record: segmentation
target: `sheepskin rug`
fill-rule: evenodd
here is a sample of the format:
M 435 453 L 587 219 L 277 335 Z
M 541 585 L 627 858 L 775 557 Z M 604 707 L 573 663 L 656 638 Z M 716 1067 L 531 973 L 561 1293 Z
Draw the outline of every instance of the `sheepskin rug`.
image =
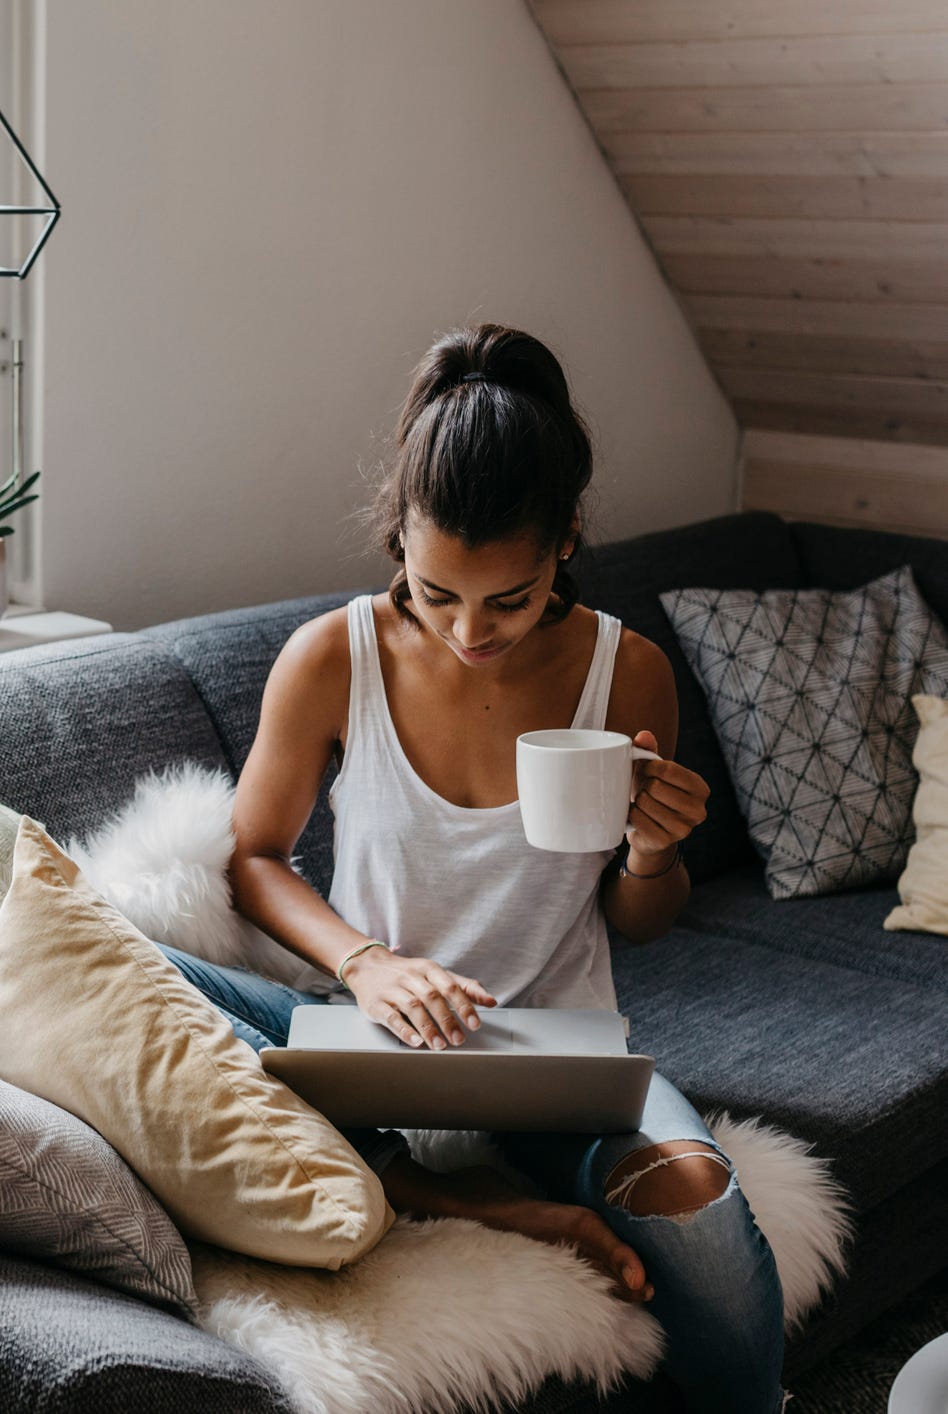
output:
M 195 1244 L 192 1255 L 203 1327 L 255 1356 L 279 1378 L 300 1414 L 449 1414 L 460 1407 L 487 1408 L 503 1399 L 519 1402 L 551 1375 L 591 1381 L 604 1392 L 625 1372 L 647 1378 L 661 1358 L 665 1335 L 648 1309 L 613 1296 L 610 1281 L 568 1248 L 552 1246 L 455 1218 L 416 1223 L 401 1218 L 368 1256 L 338 1273 L 284 1267 Z M 91 882 L 145 933 L 213 962 L 245 966 L 305 990 L 320 974 L 297 961 L 232 911 L 227 883 L 233 785 L 223 773 L 186 766 L 140 781 L 134 799 L 94 836 L 67 847 Z M 792 1332 L 844 1268 L 844 1250 L 850 1236 L 847 1204 L 825 1161 L 813 1155 L 807 1144 L 757 1120 L 736 1121 L 725 1112 L 705 1119 L 732 1162 L 756 1220 L 772 1246 L 785 1294 L 786 1326 Z M 504 1167 L 488 1136 L 447 1131 L 409 1131 L 415 1158 L 440 1172 L 484 1162 Z
M 326 976 L 290 953 L 233 910 L 226 871 L 234 846 L 232 814 L 235 787 L 226 773 L 187 763 L 148 775 L 137 781 L 133 797 L 95 833 L 83 839 L 72 838 L 64 848 L 94 888 L 147 936 L 215 964 L 247 968 L 301 990 L 325 990 Z
M 206 1247 L 191 1249 L 203 1327 L 257 1357 L 277 1375 L 300 1414 L 449 1414 L 465 1406 L 484 1410 L 503 1400 L 519 1402 L 551 1375 L 591 1381 L 604 1393 L 626 1372 L 647 1379 L 660 1363 L 665 1334 L 646 1306 L 627 1304 L 612 1294 L 610 1281 L 567 1247 L 556 1248 L 516 1234 L 495 1232 L 468 1220 L 446 1219 L 418 1223 L 400 1219 L 376 1248 L 353 1267 L 337 1273 L 290 1269 Z M 772 1247 L 785 1294 L 786 1328 L 790 1333 L 844 1268 L 843 1249 L 850 1233 L 843 1199 L 824 1162 L 812 1156 L 806 1144 L 757 1121 L 736 1122 L 723 1113 L 709 1127 L 734 1164 L 745 1195 Z M 441 1170 L 496 1160 L 496 1151 L 486 1135 L 410 1130 L 412 1152 L 419 1161 Z
M 469 1405 L 479 1409 L 505 1397 L 517 1403 L 551 1374 L 592 1379 L 604 1392 L 625 1368 L 648 1377 L 661 1355 L 663 1337 L 657 1321 L 646 1311 L 610 1296 L 606 1279 L 568 1251 L 457 1218 L 418 1223 L 400 1220 L 371 1253 L 340 1273 L 292 1270 L 208 1249 L 192 1252 L 196 1289 L 203 1304 L 202 1326 L 254 1355 L 277 1375 L 300 1414 L 450 1414 Z

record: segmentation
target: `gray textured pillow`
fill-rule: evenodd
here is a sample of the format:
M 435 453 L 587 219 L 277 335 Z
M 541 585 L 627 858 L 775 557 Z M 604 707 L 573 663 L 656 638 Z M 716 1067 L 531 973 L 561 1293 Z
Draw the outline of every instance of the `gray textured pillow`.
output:
M 188 1249 L 169 1216 L 118 1154 L 95 1130 L 62 1108 L 0 1080 L 0 1248 L 74 1270 L 193 1319 L 197 1308 Z
M 895 878 L 904 866 L 914 833 L 910 809 L 918 781 L 910 758 L 918 730 L 910 699 L 914 693 L 948 696 L 948 634 L 917 591 L 910 568 L 904 567 L 854 591 L 798 590 L 769 591 L 682 589 L 660 595 L 688 662 L 704 688 L 716 733 L 753 841 L 765 861 L 768 888 L 775 899 L 815 895 Z

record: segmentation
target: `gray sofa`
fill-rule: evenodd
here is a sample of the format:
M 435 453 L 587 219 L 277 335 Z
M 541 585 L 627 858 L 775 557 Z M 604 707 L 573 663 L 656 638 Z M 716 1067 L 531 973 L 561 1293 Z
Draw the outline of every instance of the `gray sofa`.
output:
M 656 596 L 676 586 L 851 588 L 908 562 L 921 591 L 942 621 L 948 623 L 948 547 L 939 541 L 783 522 L 775 516 L 749 513 L 651 535 L 589 553 L 581 569 L 585 602 L 612 612 L 663 646 L 676 670 L 681 704 L 680 760 L 705 775 L 712 789 L 708 821 L 688 844 L 693 896 L 669 938 L 643 948 L 613 947 L 620 1005 L 630 1018 L 637 1047 L 656 1054 L 660 1068 L 704 1111 L 725 1107 L 736 1117 L 758 1115 L 812 1142 L 853 1196 L 858 1228 L 849 1274 L 788 1348 L 788 1382 L 941 1268 L 948 1246 L 944 1025 L 948 954 L 944 940 L 924 933 L 884 933 L 881 921 L 898 899 L 893 886 L 812 899 L 772 903 L 744 827 L 698 684 L 683 658 Z M 0 656 L 0 800 L 45 822 L 61 840 L 96 826 L 129 795 L 140 773 L 185 759 L 237 773 L 251 745 L 265 676 L 280 646 L 299 623 L 350 598 L 336 594 L 240 610 Z M 191 1410 L 283 1414 L 285 1398 L 259 1364 L 173 1316 L 79 1276 L 0 1254 L 0 1408 L 11 1411 Z M 325 891 L 331 874 L 331 836 L 325 790 L 298 848 L 309 880 Z M 600 1407 L 587 1388 L 550 1382 L 520 1414 L 561 1414 Z M 635 1411 L 676 1406 L 660 1380 L 647 1389 L 632 1383 L 602 1407 Z

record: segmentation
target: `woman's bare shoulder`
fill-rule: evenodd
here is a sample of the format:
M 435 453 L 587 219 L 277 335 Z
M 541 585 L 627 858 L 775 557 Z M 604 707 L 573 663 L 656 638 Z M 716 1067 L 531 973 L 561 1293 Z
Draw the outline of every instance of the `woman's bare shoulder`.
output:
M 292 702 L 339 704 L 347 704 L 351 677 L 347 606 L 343 605 L 306 622 L 294 631 L 282 648 L 273 666 L 267 685 L 267 696 L 277 698 L 288 705 Z

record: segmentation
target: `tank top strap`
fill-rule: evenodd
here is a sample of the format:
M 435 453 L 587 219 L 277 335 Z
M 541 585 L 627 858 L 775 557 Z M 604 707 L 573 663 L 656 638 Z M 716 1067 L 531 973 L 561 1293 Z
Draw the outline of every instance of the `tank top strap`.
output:
M 384 682 L 382 675 L 372 605 L 372 595 L 364 594 L 352 599 L 348 606 L 348 626 L 351 664 L 351 680 L 349 710 L 350 723 L 358 726 L 360 738 L 366 729 L 378 725 L 382 716 L 381 708 L 384 702 Z
M 612 684 L 615 660 L 622 629 L 621 619 L 597 610 L 598 630 L 594 652 L 583 691 L 572 724 L 574 728 L 602 730 L 605 724 Z

